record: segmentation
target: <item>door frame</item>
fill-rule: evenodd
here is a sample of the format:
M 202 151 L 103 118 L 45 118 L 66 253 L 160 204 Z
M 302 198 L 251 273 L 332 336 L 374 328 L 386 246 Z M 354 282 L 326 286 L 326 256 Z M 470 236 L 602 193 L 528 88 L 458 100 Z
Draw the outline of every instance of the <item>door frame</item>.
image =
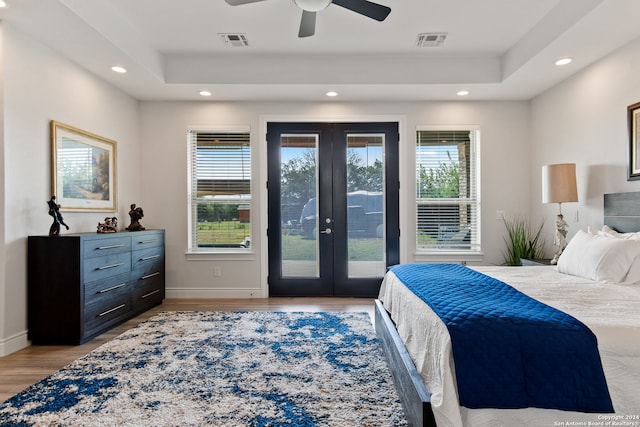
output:
M 297 115 L 259 115 L 259 121 L 258 146 L 254 147 L 258 153 L 259 165 L 259 179 L 257 185 L 253 187 L 252 193 L 259 196 L 259 205 L 258 218 L 252 219 L 255 234 L 260 236 L 259 240 L 260 274 L 261 279 L 260 288 L 261 297 L 265 298 L 269 297 L 268 277 L 268 243 L 267 230 L 268 226 L 267 159 L 267 142 L 266 135 L 268 122 L 316 122 L 320 123 L 397 122 L 399 135 L 398 148 L 398 165 L 400 173 L 398 180 L 408 182 L 406 175 L 410 170 L 407 164 L 407 157 L 405 143 L 406 116 L 402 115 L 355 115 L 351 116 Z M 401 230 L 407 230 L 407 223 L 405 210 L 402 206 L 407 206 L 402 184 L 399 195 L 399 225 Z M 401 232 L 399 242 L 400 262 L 405 262 L 406 256 L 406 232 Z

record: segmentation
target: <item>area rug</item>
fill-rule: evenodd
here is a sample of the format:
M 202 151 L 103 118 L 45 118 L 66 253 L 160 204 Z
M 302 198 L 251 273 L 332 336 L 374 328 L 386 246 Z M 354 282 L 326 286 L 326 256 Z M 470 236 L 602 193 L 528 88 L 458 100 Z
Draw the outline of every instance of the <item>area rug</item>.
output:
M 0 425 L 73 426 L 401 426 L 406 423 L 388 368 L 367 313 L 199 312 L 165 312 L 149 319 L 8 400 L 0 406 Z

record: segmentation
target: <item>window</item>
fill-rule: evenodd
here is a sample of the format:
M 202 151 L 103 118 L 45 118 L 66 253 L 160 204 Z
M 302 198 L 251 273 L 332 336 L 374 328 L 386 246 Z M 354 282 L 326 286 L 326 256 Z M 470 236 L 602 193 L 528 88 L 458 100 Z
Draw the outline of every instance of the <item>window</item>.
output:
M 417 130 L 416 157 L 416 186 L 417 250 L 426 252 L 445 251 L 480 251 L 479 214 L 479 172 L 477 151 L 479 142 L 479 129 L 457 129 Z
M 190 163 L 189 167 L 190 183 L 189 207 L 190 211 L 190 238 L 189 247 L 191 251 L 209 251 L 213 248 L 237 248 L 247 250 L 251 245 L 251 176 L 250 135 L 247 130 L 231 132 L 189 130 Z

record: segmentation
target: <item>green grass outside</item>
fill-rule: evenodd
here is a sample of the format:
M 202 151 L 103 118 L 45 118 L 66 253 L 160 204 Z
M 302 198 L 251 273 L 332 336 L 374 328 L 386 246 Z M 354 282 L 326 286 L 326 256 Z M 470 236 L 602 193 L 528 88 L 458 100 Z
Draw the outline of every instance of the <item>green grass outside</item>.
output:
M 238 221 L 224 221 L 222 222 L 204 222 L 198 223 L 198 245 L 239 245 L 245 238 L 250 236 L 250 223 L 241 223 Z
M 316 259 L 316 240 L 300 235 L 286 235 L 282 237 L 282 256 L 283 260 L 293 260 L 298 261 L 302 260 L 309 261 Z M 352 261 L 381 261 L 384 259 L 383 254 L 383 243 L 382 239 L 370 238 L 350 238 L 348 242 L 348 247 L 349 259 Z
M 250 224 L 237 221 L 226 221 L 222 222 L 202 222 L 198 224 L 198 245 L 221 245 L 238 246 L 245 238 L 250 236 Z M 302 235 L 287 235 L 282 236 L 282 252 L 283 260 L 316 260 L 316 240 Z M 348 239 L 348 251 L 351 261 L 383 261 L 383 239 L 369 238 L 353 238 Z
M 430 246 L 438 244 L 437 243 L 437 238 L 436 238 L 429 234 L 424 232 L 419 232 L 418 235 L 417 240 L 417 244 L 418 248 Z

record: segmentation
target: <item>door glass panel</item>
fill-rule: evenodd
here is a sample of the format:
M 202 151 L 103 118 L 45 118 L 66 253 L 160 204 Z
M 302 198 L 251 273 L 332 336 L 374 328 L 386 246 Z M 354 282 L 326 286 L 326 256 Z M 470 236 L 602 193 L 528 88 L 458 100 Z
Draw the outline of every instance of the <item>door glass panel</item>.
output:
M 317 235 L 318 229 L 318 206 L 317 201 L 318 187 L 317 160 L 318 134 L 282 134 L 280 142 L 281 198 L 280 202 L 282 219 L 280 228 L 282 255 L 281 260 L 282 277 L 308 277 L 315 278 L 319 277 L 319 251 Z
M 386 269 L 385 249 L 384 196 L 384 134 L 354 134 L 347 136 L 347 238 L 348 264 L 348 277 L 352 278 L 363 277 L 383 277 Z

